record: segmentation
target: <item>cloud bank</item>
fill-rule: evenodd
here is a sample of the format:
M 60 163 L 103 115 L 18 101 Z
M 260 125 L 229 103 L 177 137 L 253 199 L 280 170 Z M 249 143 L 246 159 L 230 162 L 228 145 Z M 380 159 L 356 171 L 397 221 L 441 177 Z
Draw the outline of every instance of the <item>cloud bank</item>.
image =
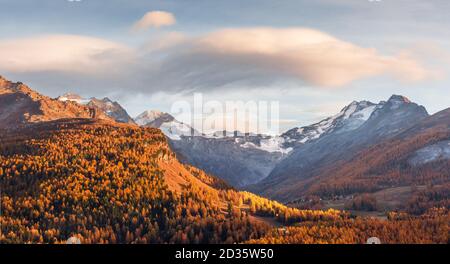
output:
M 162 11 L 152 11 L 147 13 L 142 17 L 142 18 L 133 25 L 132 30 L 135 31 L 139 31 L 154 27 L 155 28 L 172 25 L 176 23 L 176 20 L 174 15 L 168 12 Z
M 248 28 L 246 29 L 227 29 L 214 32 L 192 40 L 181 48 L 177 46 L 177 51 L 162 64 L 162 69 L 173 73 L 177 72 L 179 76 L 187 79 L 187 83 L 197 83 L 197 80 L 206 80 L 207 84 L 221 86 L 236 81 L 255 83 L 275 81 L 284 78 L 293 78 L 311 85 L 325 87 L 340 87 L 356 80 L 385 74 L 404 81 L 419 81 L 430 77 L 431 73 L 418 62 L 404 54 L 389 56 L 379 54 L 375 49 L 360 47 L 316 30 L 301 28 L 278 29 L 272 28 Z
M 55 79 L 60 78 L 59 85 L 63 84 L 65 79 L 80 79 L 79 85 L 87 88 L 106 86 L 110 89 L 117 87 L 115 92 L 120 93 L 120 89 L 142 93 L 153 93 L 157 91 L 177 92 L 218 90 L 229 87 L 247 88 L 266 87 L 288 80 L 316 87 L 342 87 L 356 80 L 385 75 L 403 81 L 421 81 L 433 76 L 433 72 L 428 70 L 419 62 L 404 52 L 400 52 L 396 55 L 384 55 L 372 48 L 365 48 L 316 30 L 304 28 L 244 28 L 220 30 L 196 37 L 192 37 L 171 33 L 164 35 L 154 41 L 141 46 L 132 48 L 110 41 L 90 37 L 67 35 L 51 35 L 22 39 L 0 41 L 0 72 L 29 74 L 44 73 Z M 167 17 L 161 20 L 145 15 L 138 27 L 145 28 L 149 26 L 166 25 L 174 22 Z
M 15 72 L 43 72 L 48 71 L 67 72 L 91 74 L 97 74 L 117 65 L 123 63 L 128 63 L 128 59 L 132 57 L 132 49 L 117 43 L 97 38 L 74 35 L 46 35 L 34 37 L 0 41 L 0 71 Z

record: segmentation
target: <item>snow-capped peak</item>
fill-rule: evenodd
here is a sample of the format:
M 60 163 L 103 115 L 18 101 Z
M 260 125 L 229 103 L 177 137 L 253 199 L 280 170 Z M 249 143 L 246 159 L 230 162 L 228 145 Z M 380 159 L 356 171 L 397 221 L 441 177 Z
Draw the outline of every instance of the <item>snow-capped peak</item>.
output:
M 392 95 L 389 99 L 388 102 L 392 102 L 407 103 L 411 103 L 411 102 L 407 97 L 400 95 L 394 95 L 396 94 Z
M 285 142 L 285 138 L 278 136 L 274 137 L 270 136 L 265 136 L 267 137 L 263 137 L 259 138 L 259 142 L 257 143 L 250 141 L 246 141 L 245 138 L 239 138 L 236 143 L 244 143 L 240 145 L 240 147 L 245 148 L 250 148 L 257 149 L 271 153 L 278 152 L 285 155 L 290 153 L 293 149 L 292 147 L 286 147 L 284 146 Z
M 104 97 L 101 101 L 109 106 L 115 105 L 113 104 L 116 102 L 114 102 L 110 99 L 108 97 Z
M 173 140 L 180 140 L 182 136 L 200 136 L 201 134 L 190 126 L 186 124 L 175 119 L 174 117 L 167 113 L 156 110 L 150 110 L 144 112 L 135 118 L 136 125 L 158 128 L 169 138 Z
M 162 112 L 157 110 L 147 110 L 139 115 L 134 119 L 137 124 L 141 126 L 144 126 L 154 121 L 164 115 L 165 113 Z
M 398 95 L 392 95 L 387 102 L 387 103 L 392 110 L 397 109 L 406 104 L 410 104 L 411 102 L 409 99 L 404 96 Z
M 366 121 L 367 121 L 377 106 L 377 105 L 368 101 L 354 101 L 346 106 L 336 115 L 326 118 L 319 122 L 308 126 L 291 129 L 282 135 L 286 140 L 292 144 L 299 143 L 304 143 L 318 138 L 325 134 L 333 132 L 343 132 L 353 130 L 358 128 Z

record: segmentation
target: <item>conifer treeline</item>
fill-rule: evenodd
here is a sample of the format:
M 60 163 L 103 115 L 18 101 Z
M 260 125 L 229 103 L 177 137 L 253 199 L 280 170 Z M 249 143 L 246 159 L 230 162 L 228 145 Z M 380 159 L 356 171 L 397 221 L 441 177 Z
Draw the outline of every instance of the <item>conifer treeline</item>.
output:
M 428 210 L 426 214 L 417 217 L 402 213 L 390 213 L 387 220 L 383 220 L 372 218 L 366 218 L 346 219 L 334 221 L 309 222 L 297 224 L 289 227 L 276 229 L 269 233 L 264 238 L 250 240 L 248 243 L 267 244 L 363 244 L 371 237 L 378 237 L 383 244 L 446 244 L 450 243 L 449 236 L 449 226 L 450 216 L 448 210 L 441 208 L 433 208 Z

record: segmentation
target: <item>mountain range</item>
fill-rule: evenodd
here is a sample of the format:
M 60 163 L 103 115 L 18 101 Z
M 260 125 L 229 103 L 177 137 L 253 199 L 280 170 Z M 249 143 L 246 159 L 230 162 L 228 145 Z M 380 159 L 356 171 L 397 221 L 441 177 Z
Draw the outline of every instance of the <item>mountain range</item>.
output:
M 154 110 L 144 112 L 133 119 L 120 104 L 107 98 L 101 99 L 92 98 L 86 99 L 74 94 L 66 94 L 55 99 L 42 96 L 20 83 L 14 83 L 1 79 L 0 101 L 6 102 L 0 110 L 0 120 L 4 120 L 3 125 L 11 126 L 11 120 L 18 120 L 22 122 L 32 122 L 36 120 L 55 120 L 61 118 L 91 117 L 93 108 L 98 118 L 144 127 L 158 128 L 167 136 L 168 142 L 181 161 L 201 169 L 224 180 L 236 188 L 247 190 L 284 202 L 292 202 L 313 195 L 330 198 L 339 195 L 350 195 L 376 191 L 397 186 L 432 183 L 439 184 L 447 182 L 450 178 L 448 167 L 450 147 L 448 143 L 450 130 L 449 109 L 430 116 L 424 107 L 412 102 L 404 96 L 394 95 L 384 101 L 377 103 L 366 101 L 352 102 L 335 115 L 313 124 L 306 126 L 293 128 L 278 136 L 246 134 L 235 131 L 221 131 L 208 135 L 202 134 L 189 125 L 179 121 L 169 114 Z M 396 155 L 404 158 L 392 157 L 387 158 L 379 149 L 389 154 L 398 151 L 398 145 L 407 144 L 413 146 Z M 426 174 L 421 176 L 420 181 L 411 174 L 411 167 Z M 387 166 L 391 169 L 387 172 L 373 164 L 374 160 L 384 160 L 379 166 Z M 379 172 L 374 172 L 376 168 L 388 174 L 398 173 L 390 178 Z M 425 140 L 424 130 L 428 131 L 426 136 L 434 140 Z M 441 164 L 434 169 L 431 164 Z M 11 97 L 17 98 L 12 105 Z M 374 157 L 376 152 L 381 157 Z M 439 174 L 439 177 L 429 176 Z M 410 140 L 416 140 L 414 144 Z
M 249 189 L 276 199 L 287 201 L 299 198 L 305 194 L 334 195 L 351 194 L 365 192 L 369 192 L 388 187 L 400 186 L 406 183 L 394 180 L 391 184 L 383 183 L 373 186 L 364 188 L 358 179 L 366 177 L 380 177 L 372 174 L 374 168 L 370 165 L 374 160 L 385 159 L 384 153 L 377 152 L 380 156 L 367 159 L 368 151 L 372 151 L 382 145 L 387 145 L 394 149 L 399 148 L 399 143 L 386 143 L 396 139 L 407 141 L 420 136 L 421 130 L 410 130 L 416 125 L 434 118 L 438 115 L 449 115 L 449 110 L 429 116 L 424 107 L 418 105 L 401 96 L 394 95 L 388 101 L 377 104 L 367 120 L 356 127 L 350 120 L 343 125 L 324 134 L 317 139 L 297 149 L 277 165 L 267 178 Z M 432 130 L 435 125 L 442 125 L 444 131 L 450 132 L 450 123 L 444 117 L 441 124 L 430 122 L 427 128 Z M 348 176 L 353 174 L 363 166 L 368 170 L 370 175 L 359 175 L 352 177 Z M 425 142 L 401 155 L 410 156 L 427 143 Z M 353 172 L 338 173 L 341 167 L 350 167 Z M 402 164 L 391 164 L 402 174 Z M 356 165 L 351 162 L 364 159 L 367 163 Z M 444 171 L 443 177 L 448 178 L 450 173 Z M 410 131 L 409 137 L 404 136 L 405 131 Z M 333 190 L 325 191 L 326 187 Z M 390 162 L 396 157 L 390 157 Z M 322 192 L 317 191 L 322 188 Z
M 177 121 L 167 113 L 156 115 L 145 125 L 160 128 L 171 139 L 170 144 L 181 160 L 219 177 L 236 187 L 287 203 L 305 199 L 305 197 L 318 196 L 324 199 L 364 193 L 371 193 L 403 186 L 434 184 L 444 184 L 450 181 L 449 153 L 450 147 L 447 143 L 450 138 L 450 126 L 448 109 L 430 116 L 425 108 L 400 95 L 393 95 L 385 101 L 374 103 L 367 101 L 352 102 L 335 115 L 311 125 L 291 129 L 279 136 L 257 135 L 247 135 L 235 132 L 219 132 L 212 135 L 202 135 L 188 126 Z M 408 144 L 412 147 L 399 154 L 403 159 L 394 161 L 394 157 L 384 158 L 383 153 L 377 152 L 380 157 L 374 158 L 375 149 L 382 148 L 388 153 L 395 152 L 400 144 Z M 426 129 L 431 133 L 426 135 L 435 139 L 431 141 L 425 140 L 419 144 L 411 144 L 411 140 L 418 140 L 423 138 L 422 130 L 411 130 L 420 124 L 427 124 Z M 375 167 L 372 161 L 383 158 L 385 163 L 377 166 L 393 166 L 389 172 L 385 171 L 374 173 Z M 354 161 L 370 156 L 363 164 Z M 412 167 L 412 162 L 428 161 Z M 420 171 L 422 176 L 415 175 L 413 171 Z M 346 170 L 362 171 L 358 174 Z M 441 122 L 431 122 L 438 117 Z M 401 139 L 403 143 L 393 141 Z
M 349 187 L 344 191 L 337 187 L 330 193 L 328 185 L 342 181 L 349 185 L 350 179 L 345 180 L 348 174 L 338 175 L 329 173 L 331 169 L 337 170 L 337 164 L 347 164 L 366 150 L 399 136 L 404 131 L 421 121 L 431 119 L 425 108 L 400 95 L 393 95 L 385 101 L 374 103 L 368 101 L 352 102 L 337 114 L 311 125 L 291 129 L 279 136 L 257 135 L 248 135 L 232 132 L 219 132 L 213 135 L 202 135 L 185 124 L 177 121 L 167 113 L 152 111 L 147 126 L 159 128 L 171 139 L 169 143 L 182 161 L 202 169 L 225 180 L 233 186 L 285 202 L 295 201 L 311 195 L 318 195 L 324 198 L 339 195 L 349 195 L 375 191 L 396 186 L 409 185 L 414 182 L 418 184 L 427 184 L 428 180 L 413 180 L 399 181 L 395 184 L 387 184 L 381 183 L 373 185 L 369 188 Z M 435 154 L 437 160 L 449 160 L 446 154 L 450 149 L 448 145 L 440 144 L 440 154 Z M 447 120 L 443 120 L 443 124 L 448 130 L 450 124 Z M 442 171 L 442 175 L 447 180 L 450 173 Z M 417 149 L 404 155 L 412 156 Z M 429 154 L 436 148 L 430 148 L 427 153 Z M 447 181 L 434 181 L 430 182 L 441 183 Z M 141 118 L 140 125 L 145 123 Z M 358 184 L 363 184 L 361 179 Z M 328 180 L 337 178 L 340 180 Z
M 42 95 L 25 85 L 0 78 L 0 182 L 2 209 L 0 216 L 1 230 L 0 243 L 63 243 L 74 240 L 83 243 L 194 243 L 364 243 L 368 236 L 376 236 L 388 243 L 447 243 L 450 178 L 450 108 L 430 116 L 425 109 L 402 96 L 394 95 L 386 101 L 376 104 L 365 101 L 351 103 L 338 114 L 312 125 L 293 129 L 279 136 L 257 135 L 225 131 L 204 135 L 166 113 L 155 111 L 146 111 L 133 120 L 119 104 L 108 99 L 85 99 L 71 93 L 55 99 Z M 376 209 L 377 204 L 369 194 L 380 197 L 379 191 L 386 191 L 382 194 L 393 199 L 382 220 L 358 216 L 325 204 L 320 208 L 300 209 L 316 197 L 323 201 L 341 202 L 343 196 L 356 196 L 348 201 L 350 210 Z M 399 203 L 407 213 L 394 212 L 406 189 L 411 201 Z M 283 202 L 279 202 L 237 189 L 251 190 Z
M 88 106 L 93 99 L 85 100 L 73 95 L 54 99 L 41 95 L 20 83 L 13 83 L 3 79 L 0 85 L 0 98 L 4 104 L 0 104 L 0 116 L 9 123 L 2 123 L 0 130 L 0 183 L 2 206 L 0 243 L 65 243 L 76 239 L 84 244 L 99 243 L 175 243 L 179 244 L 194 243 L 240 243 L 263 237 L 274 226 L 321 217 L 328 220 L 347 219 L 346 213 L 334 210 L 320 211 L 301 211 L 247 192 L 237 191 L 225 182 L 194 167 L 180 162 L 170 146 L 167 137 L 158 129 L 115 121 L 100 107 Z M 5 99 L 20 98 L 11 102 Z

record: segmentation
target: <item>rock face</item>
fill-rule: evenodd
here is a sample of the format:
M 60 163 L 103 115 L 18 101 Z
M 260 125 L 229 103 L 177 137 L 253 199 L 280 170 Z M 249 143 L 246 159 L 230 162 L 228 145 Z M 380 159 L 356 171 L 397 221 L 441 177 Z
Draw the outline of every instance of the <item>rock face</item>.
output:
M 420 149 L 415 152 L 413 157 L 409 160 L 410 164 L 414 166 L 419 166 L 425 164 L 442 159 L 450 159 L 450 140 L 444 140 L 434 144 L 424 147 Z
M 291 154 L 277 165 L 267 178 L 248 189 L 267 196 L 285 201 L 293 199 L 307 191 L 308 187 L 307 183 L 310 178 L 319 174 L 322 168 L 330 166 L 334 163 L 351 159 L 356 153 L 370 146 L 390 138 L 407 129 L 428 116 L 425 108 L 416 104 L 401 96 L 394 95 L 386 102 L 381 102 L 376 105 L 368 102 L 352 103 L 341 112 L 337 118 L 326 119 L 318 124 L 325 124 L 326 130 L 315 139 L 306 141 L 306 144 L 296 148 Z M 315 128 L 320 127 L 313 124 Z
M 67 101 L 74 102 L 81 105 L 85 105 L 92 108 L 99 110 L 104 113 L 117 122 L 122 123 L 131 124 L 135 124 L 134 120 L 130 117 L 126 110 L 117 102 L 113 101 L 106 97 L 102 99 L 93 98 L 87 99 L 83 98 L 76 94 L 68 93 L 56 98 L 60 101 L 67 102 Z
M 19 82 L 15 83 L 7 80 L 0 76 L 0 128 L 11 129 L 29 123 L 34 123 L 44 121 L 49 121 L 67 118 L 95 118 L 109 120 L 111 119 L 101 111 L 94 111 L 87 106 L 83 106 L 69 101 L 64 102 L 44 96 L 34 91 L 24 84 Z

